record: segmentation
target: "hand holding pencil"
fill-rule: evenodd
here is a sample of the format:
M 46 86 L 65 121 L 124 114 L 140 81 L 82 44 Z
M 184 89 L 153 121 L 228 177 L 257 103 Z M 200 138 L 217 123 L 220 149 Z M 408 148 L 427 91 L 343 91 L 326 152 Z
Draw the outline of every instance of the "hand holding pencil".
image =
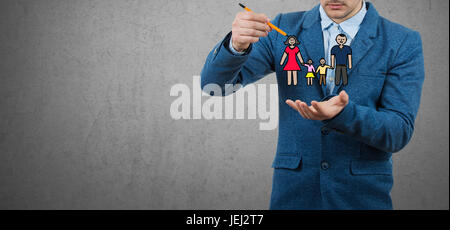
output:
M 274 25 L 269 21 L 267 23 L 269 26 L 270 27 L 280 33 L 281 35 L 286 36 L 288 35 L 285 32 Z M 247 7 L 240 3 L 238 4 L 247 11 L 250 12 L 252 12 L 252 10 L 251 10 Z
M 266 37 L 271 30 L 273 29 L 286 37 L 286 33 L 277 27 L 272 24 L 267 16 L 263 14 L 259 14 L 255 13 L 248 8 L 242 4 L 238 4 L 247 11 L 241 12 L 237 14 L 232 25 L 232 42 L 233 48 L 237 51 L 241 52 L 247 49 L 253 43 L 258 42 L 260 37 Z
M 267 16 L 263 14 L 259 14 L 252 12 L 244 11 L 237 14 L 232 25 L 232 45 L 235 50 L 240 52 L 245 50 L 253 43 L 258 42 L 260 37 L 266 37 L 271 30 L 267 23 L 269 20 Z

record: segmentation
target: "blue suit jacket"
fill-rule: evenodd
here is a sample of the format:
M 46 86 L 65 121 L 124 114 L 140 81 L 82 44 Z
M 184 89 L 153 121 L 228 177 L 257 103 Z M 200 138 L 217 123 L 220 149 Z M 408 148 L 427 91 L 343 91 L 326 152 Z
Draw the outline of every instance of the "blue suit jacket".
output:
M 350 101 L 343 111 L 331 120 L 321 121 L 305 120 L 285 103 L 285 99 L 298 99 L 308 102 L 315 100 L 328 100 L 325 96 L 325 86 L 318 86 L 317 77 L 313 86 L 306 86 L 305 67 L 299 73 L 298 86 L 287 86 L 286 73 L 279 64 L 285 48 L 285 38 L 274 31 L 250 47 L 244 56 L 233 55 L 228 49 L 230 33 L 218 44 L 208 56 L 201 75 L 202 87 L 212 82 L 221 86 L 232 83 L 245 85 L 256 81 L 270 73 L 276 72 L 279 91 L 279 135 L 276 155 L 273 163 L 274 173 L 270 209 L 392 209 L 390 194 L 393 183 L 391 154 L 400 150 L 408 143 L 413 134 L 415 118 L 419 107 L 422 86 L 424 78 L 424 68 L 421 38 L 418 33 L 380 17 L 372 4 L 367 3 L 368 11 L 358 33 L 352 43 L 353 68 L 349 72 L 348 86 L 335 86 L 334 96 L 344 89 L 348 94 Z M 280 14 L 272 22 L 291 35 L 298 36 L 300 43 L 299 48 L 304 60 L 312 59 L 317 64 L 324 55 L 323 38 L 320 21 L 319 5 L 309 11 Z

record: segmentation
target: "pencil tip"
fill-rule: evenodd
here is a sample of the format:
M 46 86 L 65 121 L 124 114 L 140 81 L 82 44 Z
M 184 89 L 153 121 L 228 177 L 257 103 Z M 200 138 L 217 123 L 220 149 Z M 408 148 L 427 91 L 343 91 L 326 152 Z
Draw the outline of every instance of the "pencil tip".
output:
M 239 7 L 240 5 L 242 8 L 246 8 L 245 7 L 243 4 L 239 3 Z

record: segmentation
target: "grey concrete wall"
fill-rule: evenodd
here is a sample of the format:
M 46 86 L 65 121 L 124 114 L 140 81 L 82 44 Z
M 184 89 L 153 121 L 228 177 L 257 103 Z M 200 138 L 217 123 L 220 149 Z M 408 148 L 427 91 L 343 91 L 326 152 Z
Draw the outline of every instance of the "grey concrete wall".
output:
M 1 0 L 0 5 L 0 209 L 268 209 L 272 176 L 271 164 L 275 150 L 277 131 L 258 131 L 259 120 L 172 120 L 169 111 L 170 105 L 175 98 L 168 95 L 173 84 L 182 83 L 192 86 L 192 75 L 199 75 L 206 56 L 211 48 L 230 30 L 235 13 L 241 10 L 234 1 L 93 0 Z M 449 45 L 449 4 L 447 0 L 374 0 L 373 2 L 381 15 L 420 32 L 423 37 L 426 71 L 422 102 L 413 139 L 405 149 L 395 155 L 395 184 L 392 195 L 396 209 L 449 209 L 449 122 L 449 79 L 448 75 Z M 319 2 L 312 0 L 248 0 L 247 5 L 274 18 L 277 13 L 309 9 Z M 259 83 L 276 83 L 272 74 Z

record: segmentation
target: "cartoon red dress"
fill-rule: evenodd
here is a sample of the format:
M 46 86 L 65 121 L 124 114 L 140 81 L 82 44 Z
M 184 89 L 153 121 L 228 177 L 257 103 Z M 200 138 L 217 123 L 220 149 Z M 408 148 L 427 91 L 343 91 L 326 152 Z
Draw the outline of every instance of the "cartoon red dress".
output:
M 283 70 L 286 71 L 300 71 L 300 67 L 297 62 L 296 56 L 300 51 L 298 47 L 296 46 L 292 50 L 288 45 L 285 50 L 285 51 L 288 55 L 288 60 Z

